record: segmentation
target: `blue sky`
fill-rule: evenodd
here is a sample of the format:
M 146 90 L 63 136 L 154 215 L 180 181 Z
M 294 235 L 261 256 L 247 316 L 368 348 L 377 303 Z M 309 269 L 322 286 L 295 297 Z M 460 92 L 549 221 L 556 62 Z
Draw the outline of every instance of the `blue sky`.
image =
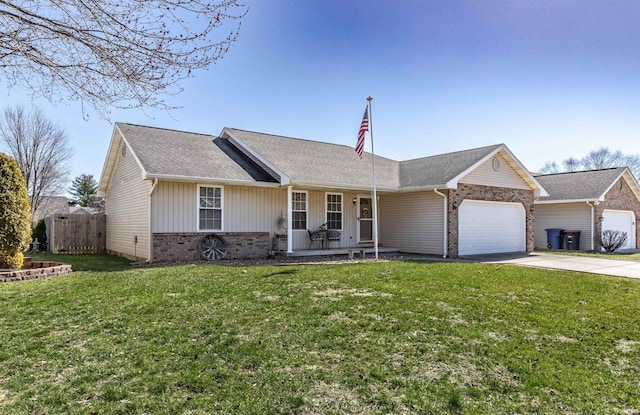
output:
M 66 129 L 74 149 L 71 178 L 84 173 L 100 177 L 114 122 L 117 121 L 218 135 L 224 126 L 354 146 L 367 95 L 374 97 L 372 119 L 376 154 L 403 160 L 504 142 L 531 171 L 541 168 L 546 161 L 581 156 L 603 145 L 630 154 L 640 154 L 640 1 L 544 0 L 395 1 L 387 0 L 340 1 L 328 0 L 246 0 L 250 10 L 243 20 L 240 36 L 223 60 L 183 83 L 184 92 L 169 102 L 184 108 L 171 112 L 130 110 L 113 112 L 109 123 L 90 110 L 90 121 L 84 121 L 79 103 L 56 104 L 30 99 L 25 90 L 10 89 L 0 80 L 0 106 L 38 104 L 50 118 Z

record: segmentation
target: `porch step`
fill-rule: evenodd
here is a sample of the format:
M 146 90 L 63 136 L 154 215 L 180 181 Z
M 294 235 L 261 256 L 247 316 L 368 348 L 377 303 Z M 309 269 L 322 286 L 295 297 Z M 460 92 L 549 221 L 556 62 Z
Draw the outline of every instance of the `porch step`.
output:
M 375 253 L 374 246 L 368 247 L 360 247 L 342 248 L 318 250 L 297 250 L 292 253 L 280 252 L 275 253 L 292 257 L 317 256 L 349 255 L 349 254 L 354 252 L 359 253 L 360 251 L 364 251 L 366 255 Z M 393 253 L 400 252 L 399 248 L 385 247 L 378 247 L 378 253 Z

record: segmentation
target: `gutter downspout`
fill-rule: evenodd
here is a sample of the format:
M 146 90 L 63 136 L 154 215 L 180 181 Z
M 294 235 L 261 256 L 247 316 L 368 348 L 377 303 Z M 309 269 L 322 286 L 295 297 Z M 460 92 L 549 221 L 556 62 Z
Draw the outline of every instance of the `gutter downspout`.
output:
M 443 193 L 439 192 L 437 188 L 435 188 L 434 191 L 437 194 L 443 197 L 443 229 L 444 227 L 443 236 L 443 258 L 447 258 L 448 252 L 448 212 L 447 208 L 448 206 L 448 202 L 447 195 Z
M 289 254 L 293 253 L 293 245 L 292 218 L 293 198 L 292 194 L 293 190 L 293 186 L 289 185 L 287 188 L 287 253 Z
M 594 236 L 595 228 L 594 222 L 595 218 L 594 212 L 595 206 L 599 203 L 596 201 L 594 201 L 593 204 L 587 200 L 586 204 L 590 206 L 591 210 L 591 218 L 590 223 L 591 233 L 590 244 L 590 248 L 593 252 L 594 248 L 594 242 L 595 234 Z
M 153 255 L 152 248 L 153 244 L 152 243 L 152 237 L 153 233 L 152 228 L 152 196 L 155 189 L 158 183 L 158 178 L 155 178 L 152 186 L 149 192 L 148 208 L 149 216 L 149 222 L 148 255 L 148 259 L 146 260 L 147 264 L 152 262 L 152 253 Z

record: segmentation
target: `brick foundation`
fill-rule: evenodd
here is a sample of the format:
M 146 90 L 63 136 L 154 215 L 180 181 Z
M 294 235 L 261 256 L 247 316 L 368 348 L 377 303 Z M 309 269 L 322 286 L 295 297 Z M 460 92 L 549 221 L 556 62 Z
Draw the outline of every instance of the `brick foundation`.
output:
M 210 234 L 206 233 L 154 233 L 152 241 L 153 245 L 153 262 L 188 262 L 201 260 L 199 244 L 203 237 Z M 269 232 L 243 232 L 225 233 L 214 233 L 223 238 L 226 242 L 228 246 L 228 259 L 265 258 L 269 255 Z
M 534 248 L 534 216 L 532 211 L 533 201 L 534 200 L 533 191 L 529 190 L 510 188 L 505 188 L 466 184 L 459 184 L 457 189 L 448 191 L 448 250 L 449 256 L 454 258 L 458 257 L 458 208 L 465 199 L 474 200 L 502 202 L 513 202 L 522 203 L 525 209 L 526 215 L 526 248 L 527 252 L 533 252 Z
M 72 272 L 72 267 L 69 265 L 56 262 L 47 262 L 31 261 L 31 258 L 25 257 L 22 269 L 18 270 L 0 270 L 0 282 L 8 282 L 21 281 L 45 278 L 55 276 L 68 274 Z

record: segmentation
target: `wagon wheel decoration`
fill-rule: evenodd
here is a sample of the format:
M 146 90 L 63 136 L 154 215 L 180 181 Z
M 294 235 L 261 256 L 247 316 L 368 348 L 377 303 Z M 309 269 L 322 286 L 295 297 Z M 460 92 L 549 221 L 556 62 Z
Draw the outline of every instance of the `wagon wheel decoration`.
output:
M 201 257 L 209 261 L 214 261 L 226 258 L 228 252 L 227 245 L 223 238 L 217 235 L 208 235 L 203 238 L 200 242 L 200 249 Z

